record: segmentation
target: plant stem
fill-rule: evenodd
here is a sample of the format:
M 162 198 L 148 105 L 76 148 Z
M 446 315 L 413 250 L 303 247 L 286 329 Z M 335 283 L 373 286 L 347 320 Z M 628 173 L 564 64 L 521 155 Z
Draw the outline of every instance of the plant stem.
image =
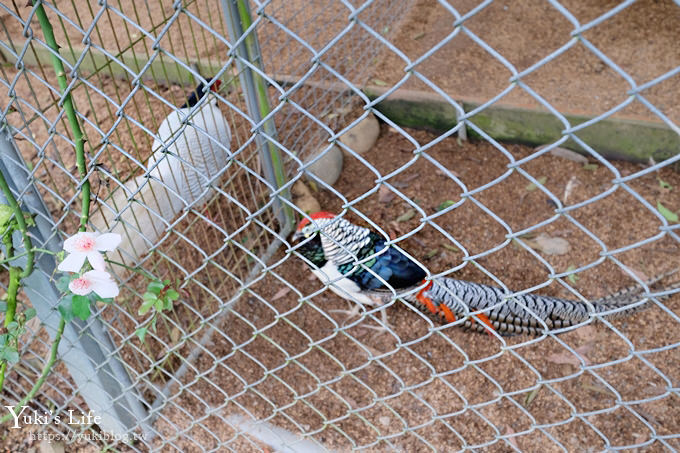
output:
M 58 351 L 58 347 L 62 337 L 66 322 L 64 318 L 62 317 L 59 324 L 56 335 L 50 349 L 50 354 L 47 362 L 44 367 L 40 376 L 31 389 L 26 395 L 15 407 L 23 407 L 27 402 L 33 398 L 45 381 L 56 360 Z M 3 424 L 13 418 L 9 413 L 0 418 L 0 424 Z
M 34 256 L 32 243 L 28 231 L 23 212 L 21 210 L 16 199 L 12 193 L 5 179 L 4 175 L 0 171 L 0 187 L 5 197 L 7 202 L 12 210 L 19 229 L 21 231 L 23 242 L 27 257 L 27 263 L 20 277 L 21 278 L 27 277 L 33 271 Z M 10 260 L 13 256 L 11 230 L 3 237 L 3 242 L 7 248 L 6 255 Z M 8 237 L 8 241 L 4 240 Z
M 90 183 L 86 173 L 88 173 L 84 150 L 85 137 L 82 131 L 76 114 L 76 110 L 70 92 L 66 92 L 68 87 L 68 83 L 63 63 L 59 56 L 59 48 L 54 35 L 52 26 L 47 16 L 41 0 L 34 0 L 32 4 L 36 5 L 36 14 L 45 38 L 45 42 L 53 52 L 50 56 L 54 67 L 60 89 L 63 94 L 63 108 L 66 113 L 73 135 L 75 143 L 76 157 L 76 162 L 79 174 L 81 180 L 82 208 L 80 219 L 80 231 L 85 231 L 89 219 L 90 199 Z
M 17 302 L 17 296 L 21 275 L 21 269 L 12 265 L 9 269 L 9 279 L 7 293 L 7 304 L 3 326 L 6 327 L 15 320 Z M 5 247 L 5 250 L 10 259 L 13 259 L 12 229 L 11 229 L 3 236 L 2 240 Z M 0 391 L 4 387 L 5 373 L 7 363 L 4 359 L 0 365 Z M 6 347 L 9 345 L 10 339 L 8 338 Z
M 5 376 L 5 372 L 7 367 L 7 363 L 6 361 L 2 361 L 2 363 L 0 366 L 0 389 L 1 391 L 4 385 Z
M 17 293 L 18 293 L 21 268 L 12 266 L 9 270 L 9 281 L 7 293 L 7 309 L 4 324 L 5 328 L 12 322 L 14 321 L 15 317 L 17 302 Z
M 7 304 L 3 326 L 6 328 L 10 323 L 14 321 L 16 312 L 16 297 L 19 285 L 20 277 L 20 269 L 16 267 L 12 266 L 9 269 L 9 279 L 7 288 Z M 12 236 L 13 230 L 8 227 L 8 229 L 5 233 L 2 238 L 3 245 L 5 246 L 5 252 L 9 259 L 13 259 L 13 253 L 14 253 Z M 3 388 L 7 363 L 4 359 L 0 365 L 0 391 Z M 10 341 L 9 337 L 8 337 L 6 346 L 8 346 Z M 23 213 L 19 210 L 20 215 L 23 217 Z
M 16 255 L 12 255 L 12 256 L 3 260 L 0 260 L 0 264 L 5 264 L 17 259 L 24 257 L 32 253 L 38 252 L 39 253 L 45 253 L 53 255 L 57 255 L 53 251 L 37 248 L 33 248 L 32 250 Z

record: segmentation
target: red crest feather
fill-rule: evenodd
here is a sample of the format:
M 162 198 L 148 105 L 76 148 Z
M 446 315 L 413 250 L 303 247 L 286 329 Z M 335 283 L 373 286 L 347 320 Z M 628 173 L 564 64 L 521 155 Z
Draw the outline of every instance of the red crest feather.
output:
M 322 211 L 320 211 L 309 215 L 310 218 L 315 220 L 320 219 L 328 219 L 336 217 L 333 213 Z M 299 223 L 297 227 L 297 231 L 302 230 L 306 225 L 310 224 L 310 220 L 305 217 Z

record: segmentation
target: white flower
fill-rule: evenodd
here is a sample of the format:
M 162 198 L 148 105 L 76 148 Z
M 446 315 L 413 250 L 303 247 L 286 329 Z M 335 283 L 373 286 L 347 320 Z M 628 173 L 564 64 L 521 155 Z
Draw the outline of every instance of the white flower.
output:
M 58 265 L 58 270 L 70 272 L 79 272 L 87 258 L 93 269 L 103 271 L 105 268 L 105 260 L 100 252 L 113 251 L 120 244 L 122 237 L 118 234 L 113 233 L 101 234 L 86 232 L 80 232 L 64 241 L 63 249 L 70 254 Z
M 74 294 L 84 296 L 93 291 L 102 298 L 115 298 L 119 293 L 119 289 L 109 273 L 104 271 L 95 270 L 86 271 L 81 277 L 75 279 L 69 283 L 69 288 Z

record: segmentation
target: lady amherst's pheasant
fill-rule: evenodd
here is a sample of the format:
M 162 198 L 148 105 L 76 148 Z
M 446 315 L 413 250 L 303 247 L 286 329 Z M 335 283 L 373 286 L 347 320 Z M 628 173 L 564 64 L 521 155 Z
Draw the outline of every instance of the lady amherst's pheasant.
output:
M 391 245 L 380 235 L 327 212 L 317 212 L 300 222 L 292 240 L 305 239 L 297 250 L 307 261 L 315 276 L 341 297 L 370 306 L 380 306 L 394 299 L 394 290 L 399 297 L 439 320 L 449 323 L 461 319 L 461 326 L 483 332 L 493 330 L 501 334 L 541 334 L 548 330 L 564 328 L 585 322 L 594 312 L 606 317 L 618 316 L 640 309 L 649 296 L 641 286 L 634 286 L 589 303 L 539 295 L 525 294 L 508 298 L 501 288 L 449 278 L 438 278 L 427 282 L 425 268 Z M 656 299 L 661 300 L 670 296 L 668 292 L 680 286 L 680 280 L 664 288 Z M 677 272 L 677 269 L 650 281 L 649 285 Z M 383 309 L 383 324 L 387 325 Z

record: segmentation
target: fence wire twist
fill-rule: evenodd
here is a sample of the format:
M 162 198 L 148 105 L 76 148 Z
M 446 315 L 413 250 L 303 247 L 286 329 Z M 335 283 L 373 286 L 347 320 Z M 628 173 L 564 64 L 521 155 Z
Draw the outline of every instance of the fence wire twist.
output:
M 626 254 L 651 261 L 645 270 L 677 267 L 680 226 L 650 201 L 649 175 L 671 175 L 680 158 L 677 147 L 662 161 L 636 166 L 610 161 L 581 132 L 640 105 L 656 126 L 680 135 L 676 119 L 649 91 L 679 77 L 680 65 L 642 81 L 595 44 L 596 31 L 637 3 L 627 0 L 584 21 L 567 5 L 554 0 L 536 2 L 535 8 L 570 22 L 559 47 L 520 67 L 487 42 L 494 30 L 480 30 L 474 23 L 499 3 L 489 0 L 465 8 L 453 1 L 340 0 L 284 1 L 199 0 L 146 2 L 42 2 L 52 21 L 87 141 L 90 175 L 96 197 L 92 224 L 103 232 L 119 224 L 127 236 L 143 240 L 118 258 L 158 277 L 180 282 L 181 300 L 141 342 L 134 332 L 146 322 L 138 312 L 144 280 L 133 273 L 116 273 L 124 289 L 114 305 L 98 307 L 96 318 L 75 327 L 73 338 L 89 338 L 94 345 L 72 346 L 104 355 L 88 357 L 102 392 L 109 394 L 120 438 L 106 438 L 95 425 L 45 424 L 30 431 L 65 436 L 77 445 L 126 451 L 336 451 L 351 450 L 449 451 L 502 448 L 518 451 L 571 451 L 582 449 L 680 448 L 677 411 L 678 319 L 673 301 L 646 287 L 649 306 L 639 327 L 597 315 L 583 325 L 536 337 L 480 336 L 435 323 L 411 307 L 398 312 L 398 300 L 389 303 L 388 343 L 366 335 L 363 326 L 381 324 L 378 306 L 344 323 L 328 309 L 345 306 L 324 286 L 308 280 L 295 245 L 288 242 L 293 214 L 306 215 L 288 194 L 300 180 L 316 187 L 315 196 L 347 217 L 368 225 L 425 268 L 429 278 L 453 277 L 463 271 L 503 288 L 509 297 L 550 290 L 585 302 L 603 288 L 577 289 L 576 278 L 603 269 L 645 286 L 644 278 Z M 7 94 L 0 119 L 8 140 L 3 147 L 3 169 L 15 168 L 16 198 L 46 222 L 36 247 L 50 248 L 78 229 L 80 181 L 75 170 L 74 143 L 61 109 L 63 98 L 48 64 L 51 55 L 33 18 L 35 6 L 1 4 L 0 83 Z M 228 164 L 206 175 L 211 196 L 205 203 L 189 199 L 172 218 L 164 218 L 161 197 L 174 189 L 167 180 L 149 183 L 151 149 L 163 118 L 184 102 L 189 88 L 216 77 L 227 86 L 214 95 L 233 132 Z M 550 100 L 552 94 L 532 87 L 531 77 L 577 50 L 594 58 L 628 87 L 619 100 L 578 123 Z M 465 36 L 466 43 L 508 73 L 506 84 L 471 106 L 441 85 L 442 74 L 426 64 Z M 560 137 L 526 153 L 502 141 L 478 118 L 519 93 L 560 124 Z M 578 147 L 596 166 L 602 187 L 570 204 L 529 168 L 565 146 Z M 414 87 L 448 108 L 456 118 L 445 132 L 429 135 L 410 129 L 380 106 Z M 36 379 L 55 327 L 45 319 L 31 323 L 22 340 L 21 361 L 9 373 L 2 404 L 20 400 Z M 66 345 L 61 353 L 62 360 L 31 407 L 53 416 L 91 410 L 91 399 L 74 377 Z M 654 227 L 612 245 L 582 212 L 607 220 L 597 208 L 617 195 L 651 218 Z M 482 180 L 464 177 L 442 156 L 441 147 L 473 134 L 489 157 L 480 166 L 499 160 L 503 169 Z M 409 147 L 399 165 L 382 165 L 379 155 L 357 152 L 342 139 L 373 115 L 384 123 L 379 139 Z M 519 181 L 549 202 L 551 214 L 529 225 L 511 219 L 494 198 Z M 530 238 L 556 226 L 572 229 L 571 246 L 593 248 L 595 257 L 571 266 L 535 249 Z M 421 7 L 445 16 L 451 26 L 423 54 L 401 47 L 408 32 L 417 43 L 412 22 Z M 435 210 L 408 193 L 406 180 L 423 179 L 423 167 L 435 175 L 418 188 L 444 180 L 452 191 Z M 510 285 L 500 271 L 520 264 L 494 264 L 494 259 L 510 251 L 541 269 L 541 277 Z M 463 209 L 473 209 L 480 223 L 502 229 L 500 242 L 480 237 L 473 248 L 464 230 L 473 224 L 450 224 Z M 326 182 L 317 168 L 339 153 L 344 155 L 346 186 Z M 434 265 L 430 253 L 434 234 L 449 252 L 447 263 Z M 375 199 L 392 208 L 400 211 L 386 220 L 375 206 Z M 398 68 L 392 81 L 379 72 L 384 60 Z M 36 273 L 48 282 L 54 269 L 39 266 Z M 370 188 L 359 193 L 360 179 L 370 178 Z M 43 201 L 33 205 L 27 197 L 35 191 Z

